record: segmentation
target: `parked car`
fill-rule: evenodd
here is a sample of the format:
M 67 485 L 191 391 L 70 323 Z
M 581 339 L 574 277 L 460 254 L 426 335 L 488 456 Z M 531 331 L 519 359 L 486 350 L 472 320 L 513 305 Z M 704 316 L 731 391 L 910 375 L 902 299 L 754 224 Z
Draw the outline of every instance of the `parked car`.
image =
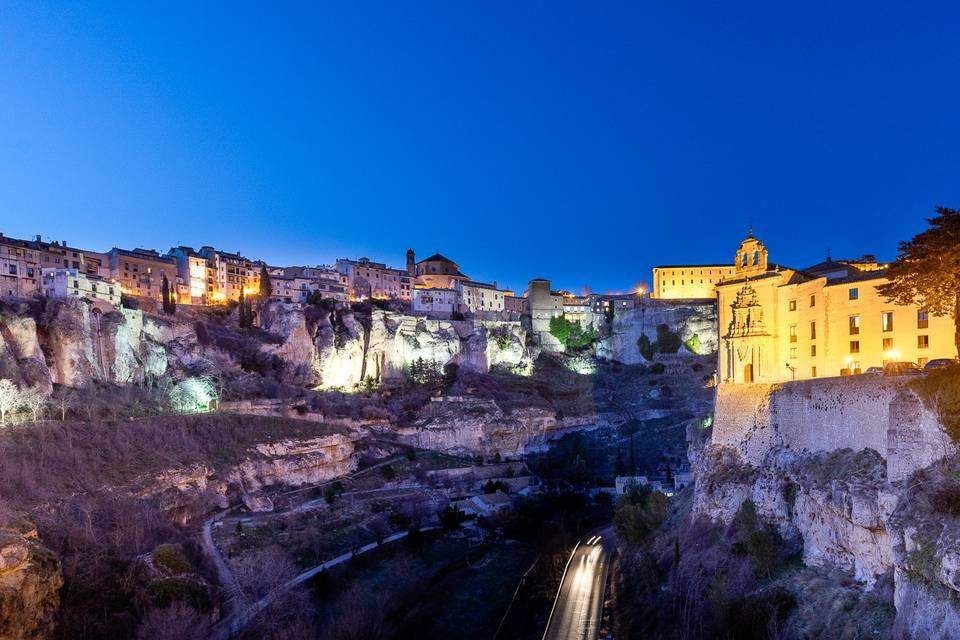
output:
M 914 362 L 891 362 L 883 365 L 883 375 L 888 376 L 918 375 L 923 372 Z
M 957 359 L 942 358 L 940 359 L 934 359 L 927 362 L 923 370 L 929 370 L 942 368 L 957 364 Z
M 881 375 L 883 372 L 883 367 L 872 366 L 866 369 L 864 372 L 865 375 Z

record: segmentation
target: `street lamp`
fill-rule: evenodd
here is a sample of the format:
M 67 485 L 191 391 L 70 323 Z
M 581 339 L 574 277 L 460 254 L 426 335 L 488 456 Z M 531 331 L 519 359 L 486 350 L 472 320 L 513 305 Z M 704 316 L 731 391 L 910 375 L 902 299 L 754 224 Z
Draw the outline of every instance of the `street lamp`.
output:
M 785 365 L 791 372 L 791 380 L 795 380 L 796 371 L 796 367 L 791 365 L 787 362 Z

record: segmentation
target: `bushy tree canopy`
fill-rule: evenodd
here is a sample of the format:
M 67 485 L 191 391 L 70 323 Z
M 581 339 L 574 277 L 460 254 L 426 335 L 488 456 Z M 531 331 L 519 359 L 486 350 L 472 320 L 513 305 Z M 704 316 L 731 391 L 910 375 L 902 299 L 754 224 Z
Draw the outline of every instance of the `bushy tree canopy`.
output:
M 955 343 L 960 356 L 960 210 L 938 207 L 935 216 L 927 220 L 930 227 L 910 240 L 900 242 L 898 258 L 887 270 L 886 276 L 891 281 L 876 288 L 890 302 L 905 305 L 919 305 L 934 315 L 953 317 L 955 324 Z

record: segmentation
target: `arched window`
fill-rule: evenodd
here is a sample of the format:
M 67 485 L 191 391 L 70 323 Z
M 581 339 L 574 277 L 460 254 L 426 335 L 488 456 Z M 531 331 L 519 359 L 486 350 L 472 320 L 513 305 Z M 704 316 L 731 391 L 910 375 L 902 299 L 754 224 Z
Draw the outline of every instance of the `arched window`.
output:
M 755 251 L 754 254 L 754 258 L 753 265 L 759 265 L 759 251 Z
M 747 266 L 748 264 L 748 254 L 745 252 L 742 257 L 742 266 Z

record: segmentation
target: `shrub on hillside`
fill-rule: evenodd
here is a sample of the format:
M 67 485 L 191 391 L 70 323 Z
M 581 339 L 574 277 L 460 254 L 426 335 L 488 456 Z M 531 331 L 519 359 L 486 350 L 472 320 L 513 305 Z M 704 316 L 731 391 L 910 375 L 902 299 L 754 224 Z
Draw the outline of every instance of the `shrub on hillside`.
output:
M 911 382 L 911 387 L 918 395 L 927 409 L 935 413 L 939 418 L 942 425 L 955 443 L 960 443 L 960 364 L 955 364 L 950 366 L 929 371 L 923 377 L 918 377 Z
M 151 556 L 155 565 L 174 575 L 190 573 L 193 569 L 190 563 L 183 554 L 182 547 L 177 544 L 166 543 L 160 545 L 152 552 Z
M 679 334 L 674 332 L 665 324 L 661 324 L 656 327 L 657 335 L 657 349 L 660 353 L 669 354 L 673 354 L 677 352 L 682 344 L 682 341 Z

